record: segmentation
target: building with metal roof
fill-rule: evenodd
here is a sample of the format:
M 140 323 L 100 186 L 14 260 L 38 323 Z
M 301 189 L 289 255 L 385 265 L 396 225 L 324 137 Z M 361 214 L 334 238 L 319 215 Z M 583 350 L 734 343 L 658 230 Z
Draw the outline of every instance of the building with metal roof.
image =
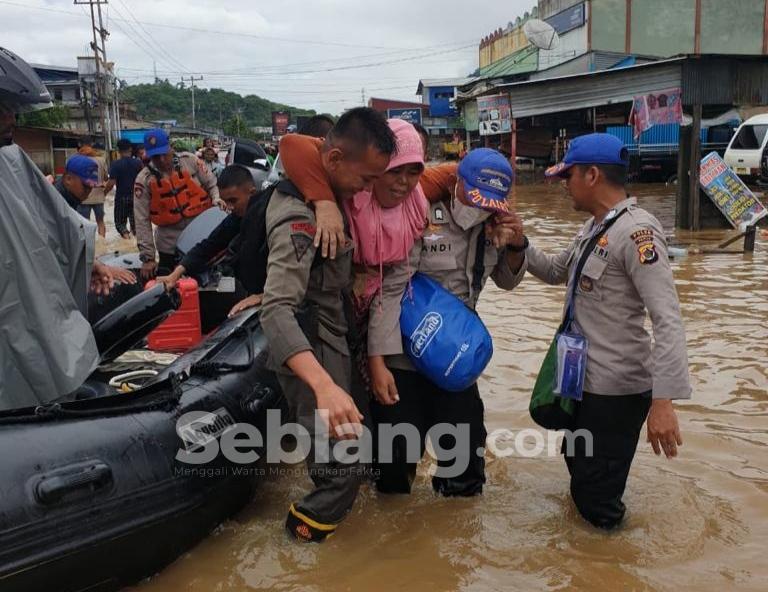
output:
M 707 117 L 715 118 L 735 108 L 750 108 L 768 105 L 768 55 L 715 55 L 687 55 L 619 68 L 532 80 L 511 82 L 485 81 L 468 85 L 457 90 L 456 105 L 462 110 L 470 141 L 470 131 L 479 129 L 477 100 L 490 96 L 506 97 L 511 107 L 512 133 L 483 139 L 486 145 L 493 145 L 516 155 L 518 143 L 522 142 L 530 153 L 525 156 L 541 156 L 554 150 L 554 160 L 570 138 L 593 131 L 608 131 L 610 125 L 626 127 L 635 98 L 677 92 L 690 125 L 676 128 L 674 138 L 664 140 L 668 144 L 677 140 L 677 145 L 667 162 L 685 182 L 679 185 L 678 224 L 682 227 L 698 228 L 720 219 L 708 199 L 698 200 L 689 197 L 698 195 L 698 163 L 701 157 L 702 137 L 702 120 Z M 679 160 L 684 166 L 678 170 L 678 148 L 681 156 Z

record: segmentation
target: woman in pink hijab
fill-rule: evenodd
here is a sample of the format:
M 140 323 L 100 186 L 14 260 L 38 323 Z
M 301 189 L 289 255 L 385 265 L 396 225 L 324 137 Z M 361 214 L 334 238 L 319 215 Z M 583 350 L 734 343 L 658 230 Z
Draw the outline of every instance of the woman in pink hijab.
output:
M 355 295 L 356 303 L 362 309 L 368 308 L 373 297 L 381 290 L 384 266 L 406 260 L 415 241 L 420 238 L 426 225 L 427 201 L 419 184 L 419 180 L 424 169 L 423 145 L 417 131 L 410 123 L 397 119 L 389 119 L 389 124 L 397 138 L 397 150 L 384 175 L 374 183 L 372 192 L 363 191 L 344 203 L 352 239 L 355 245 L 354 260 L 356 267 Z
M 367 340 L 368 328 L 383 322 L 383 311 L 378 297 L 384 289 L 388 270 L 393 264 L 409 261 L 409 253 L 425 229 L 428 204 L 419 182 L 424 166 L 424 147 L 420 135 L 410 123 L 397 119 L 390 119 L 388 123 L 396 137 L 397 148 L 386 171 L 373 185 L 372 191 L 362 191 L 343 204 L 354 244 L 354 275 L 353 296 L 354 326 L 350 328 L 355 360 L 365 383 L 369 384 Z M 321 204 L 338 214 L 337 206 L 323 169 L 318 150 L 321 141 L 298 135 L 288 135 L 281 142 L 281 153 L 286 175 L 317 207 Z
M 355 359 L 366 385 L 370 386 L 368 361 L 367 334 L 369 325 L 380 322 L 384 312 L 377 296 L 381 294 L 385 279 L 385 267 L 408 260 L 410 251 L 421 236 L 426 226 L 426 214 L 428 205 L 419 181 L 424 168 L 423 144 L 417 131 L 410 123 L 397 119 L 389 119 L 389 124 L 396 137 L 397 149 L 386 172 L 374 183 L 372 192 L 363 191 L 344 203 L 351 234 L 355 247 L 353 259 L 354 265 L 354 281 L 352 294 L 354 318 Z

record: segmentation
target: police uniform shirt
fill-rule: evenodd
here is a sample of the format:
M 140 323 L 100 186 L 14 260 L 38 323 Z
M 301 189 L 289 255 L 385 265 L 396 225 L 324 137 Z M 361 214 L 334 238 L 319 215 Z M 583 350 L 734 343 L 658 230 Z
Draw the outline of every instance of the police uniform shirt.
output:
M 266 219 L 269 252 L 266 281 L 260 318 L 263 329 L 269 343 L 271 368 L 277 371 L 289 372 L 283 364 L 296 353 L 316 349 L 317 343 L 311 343 L 299 325 L 295 315 L 301 304 L 309 301 L 317 308 L 317 337 L 322 342 L 344 356 L 349 356 L 349 351 L 346 336 L 348 330 L 341 293 L 350 287 L 352 279 L 352 248 L 350 243 L 338 250 L 335 259 L 325 258 L 313 266 L 316 253 L 314 239 L 316 219 L 313 209 L 303 201 L 275 190 L 267 208 Z
M 490 277 L 499 288 L 512 291 L 522 280 L 526 270 L 526 263 L 515 273 L 508 265 L 505 248 L 497 249 L 489 239 L 484 239 L 480 287 L 476 290 L 474 278 L 480 236 L 484 231 L 484 225 L 480 224 L 468 230 L 464 230 L 454 221 L 449 207 L 444 201 L 430 205 L 428 224 L 421 239 L 417 241 L 412 249 L 410 261 L 391 266 L 385 272 L 383 289 L 371 306 L 371 319 L 369 324 L 368 350 L 370 355 L 392 356 L 386 362 L 394 368 L 413 369 L 406 357 L 402 355 L 402 338 L 399 325 L 400 302 L 411 273 L 418 271 L 430 276 L 469 307 L 474 310 L 486 281 Z
M 616 213 L 627 210 L 600 239 L 585 263 L 576 291 L 574 312 L 576 327 L 588 339 L 589 347 L 584 391 L 604 395 L 625 395 L 653 391 L 653 398 L 676 399 L 689 398 L 691 394 L 685 336 L 674 280 L 668 259 L 665 235 L 657 219 L 637 206 L 635 198 L 629 198 L 616 205 Z M 591 217 L 568 248 L 557 255 L 547 255 L 532 245 L 525 251 L 529 272 L 548 284 L 560 284 L 568 282 L 595 228 Z M 654 335 L 654 344 L 645 328 L 646 310 L 650 316 Z
M 151 195 L 149 185 L 150 181 L 154 176 L 148 165 L 142 169 L 136 178 L 134 189 L 134 209 L 136 236 L 140 254 L 143 260 L 154 261 L 156 249 L 159 253 L 175 254 L 178 237 L 194 218 L 185 218 L 173 225 L 156 227 L 153 237 L 150 209 Z M 214 203 L 219 200 L 219 195 L 216 176 L 191 153 L 177 153 L 179 167 L 182 171 L 187 170 L 191 176 L 208 194 Z

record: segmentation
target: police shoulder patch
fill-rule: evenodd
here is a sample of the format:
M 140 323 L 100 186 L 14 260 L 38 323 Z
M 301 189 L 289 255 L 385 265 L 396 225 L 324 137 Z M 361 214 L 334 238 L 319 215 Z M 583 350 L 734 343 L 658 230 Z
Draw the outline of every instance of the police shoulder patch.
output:
M 649 242 L 653 242 L 654 236 L 653 230 L 649 228 L 645 228 L 634 231 L 629 237 L 638 245 Z
M 134 199 L 136 199 L 140 198 L 144 191 L 145 187 L 143 183 L 139 182 L 135 182 L 134 184 L 133 191 Z
M 656 251 L 655 246 L 651 241 L 651 243 L 647 243 L 638 246 L 638 250 L 639 258 L 641 264 L 651 264 L 656 263 L 659 259 L 658 253 Z
M 630 237 L 635 243 L 638 253 L 639 260 L 641 264 L 649 265 L 657 262 L 659 258 L 654 242 L 654 233 L 652 229 L 648 228 L 642 228 L 632 233 Z
M 290 236 L 296 255 L 297 261 L 301 261 L 305 254 L 313 244 L 313 238 L 316 232 L 316 227 L 312 224 L 307 222 L 303 223 L 290 223 Z
M 303 233 L 310 236 L 314 236 L 316 232 L 316 226 L 308 222 L 303 223 L 291 223 L 291 234 L 299 233 Z

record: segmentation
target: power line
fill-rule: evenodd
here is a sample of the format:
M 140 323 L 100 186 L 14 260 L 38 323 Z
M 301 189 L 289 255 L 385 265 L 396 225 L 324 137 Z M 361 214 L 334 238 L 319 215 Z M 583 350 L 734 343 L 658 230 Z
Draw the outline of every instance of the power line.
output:
M 309 62 L 285 63 L 266 66 L 257 66 L 246 68 L 240 68 L 229 70 L 218 70 L 214 72 L 202 72 L 206 75 L 230 75 L 234 76 L 241 75 L 245 76 L 278 73 L 282 73 L 282 68 L 307 65 L 322 64 L 333 62 L 345 62 L 351 60 L 362 59 L 372 57 L 382 57 L 404 53 L 404 51 L 370 54 L 363 56 L 358 56 L 339 58 L 331 58 L 323 60 L 317 60 Z M 429 46 L 407 51 L 411 54 L 415 51 L 427 51 L 459 45 L 461 47 L 448 51 L 459 51 L 470 47 L 465 41 L 460 43 L 442 44 L 441 45 Z M 175 70 L 161 71 L 160 74 L 178 74 L 182 72 Z M 123 68 L 130 71 L 143 72 L 150 72 L 149 70 L 133 68 Z M 474 48 L 474 43 L 470 46 Z
M 363 64 L 357 64 L 312 70 L 303 70 L 284 72 L 278 70 L 287 66 L 278 64 L 273 66 L 261 67 L 261 71 L 249 73 L 243 69 L 228 72 L 222 71 L 204 73 L 214 79 L 224 79 L 228 77 L 235 79 L 257 78 L 262 80 L 271 78 L 275 75 L 284 81 L 286 75 L 309 74 L 370 68 L 412 61 L 418 61 L 431 56 L 461 51 L 471 48 L 476 50 L 476 41 L 456 48 L 426 54 Z M 133 37 L 116 23 L 120 22 L 125 23 L 127 27 L 133 27 L 128 19 L 113 17 L 112 20 L 123 34 L 142 51 L 154 59 L 160 57 L 152 54 L 144 47 L 135 41 Z M 81 16 L 76 13 L 68 11 L 26 5 L 8 0 L 0 0 L 0 4 L 4 4 L 36 10 L 65 14 L 71 16 Z M 134 16 L 134 20 L 138 25 L 157 26 L 186 30 L 191 28 L 138 21 Z M 186 74 L 190 71 L 176 59 L 177 64 L 185 69 L 176 71 L 172 66 L 168 72 L 174 74 Z M 404 51 L 412 52 L 416 49 L 402 49 L 382 54 L 371 54 L 370 57 L 383 56 L 400 53 Z M 329 59 L 313 62 L 300 62 L 292 65 L 297 65 L 338 61 Z M 236 33 L 211 31 L 204 29 L 198 31 L 235 35 Z M 351 59 L 361 59 L 366 56 L 358 56 L 350 58 L 341 58 L 341 62 Z M 335 45 L 332 43 L 318 42 L 303 40 L 309 43 L 315 43 L 327 45 Z M 258 36 L 242 34 L 246 36 L 262 38 Z M 382 47 L 380 46 L 356 46 L 360 47 Z M 292 42 L 303 42 L 292 38 Z M 123 68 L 127 70 L 140 71 L 136 69 Z M 352 44 L 335 44 L 345 46 Z M 454 43 L 444 45 L 449 47 Z M 162 60 L 167 63 L 167 58 Z
M 204 80 L 202 76 L 198 77 L 190 76 L 189 80 L 191 84 L 192 106 L 192 129 L 196 129 L 196 124 L 195 101 L 195 82 L 200 80 Z M 182 84 L 187 80 L 183 77 L 181 78 Z
M 343 43 L 291 38 L 286 38 L 218 30 L 180 26 L 136 20 L 139 24 L 153 27 L 220 35 L 228 37 L 238 37 L 251 38 L 262 41 L 284 42 L 294 44 L 303 44 L 352 48 L 396 50 L 410 51 L 414 48 Z M 80 17 L 79 13 L 65 10 L 33 6 L 8 0 L 0 0 L 0 4 L 4 4 L 32 10 L 38 10 Z M 124 21 L 123 19 L 114 19 Z
M 320 90 L 314 91 L 286 89 L 262 88 L 251 92 L 256 92 L 260 90 L 261 92 L 280 93 L 291 95 L 329 95 L 340 94 L 342 95 L 360 92 L 354 89 L 348 90 Z M 414 88 L 414 85 L 409 85 L 407 86 L 375 88 L 370 88 L 366 87 L 366 92 L 386 90 L 401 90 L 409 88 Z M 248 87 L 228 87 L 230 91 L 239 89 L 247 91 Z
M 170 60 L 170 64 L 187 72 L 189 72 L 186 67 L 169 52 L 158 40 L 154 39 L 146 29 L 139 22 L 129 7 L 122 0 L 118 0 L 121 6 L 125 9 L 128 14 L 139 27 L 145 36 L 144 39 L 159 50 L 164 55 Z M 112 8 L 119 16 L 124 16 L 113 3 Z M 135 32 L 139 35 L 139 30 Z M 129 22 L 129 26 L 133 27 Z
M 148 51 L 145 47 L 140 44 L 118 23 L 118 19 L 111 19 L 113 25 L 130 41 L 140 50 L 146 54 L 149 58 L 155 60 L 157 56 Z M 1 0 L 0 3 L 6 3 Z
M 99 110 L 101 126 L 101 131 L 104 136 L 105 145 L 108 152 L 112 149 L 112 134 L 108 100 L 105 81 L 109 79 L 109 75 L 107 71 L 107 63 L 105 45 L 105 40 L 109 33 L 103 26 L 101 6 L 107 0 L 74 0 L 74 4 L 81 6 L 83 11 L 85 11 L 84 5 L 88 5 L 90 9 L 90 16 L 93 39 L 90 46 L 94 54 L 95 76 L 95 97 Z M 97 10 L 98 12 L 98 25 L 97 21 Z
M 304 74 L 311 74 L 362 69 L 420 60 L 426 58 L 447 53 L 452 53 L 464 50 L 470 47 L 475 47 L 476 44 L 473 44 L 449 50 L 445 50 L 427 53 L 421 55 L 382 61 L 363 64 L 349 65 L 309 70 L 299 70 L 280 72 L 281 78 L 287 75 Z M 229 77 L 240 78 L 258 78 L 262 77 L 266 74 L 273 74 L 273 72 L 256 72 L 249 74 L 240 74 L 216 72 L 206 73 L 211 77 L 219 79 L 225 79 Z

